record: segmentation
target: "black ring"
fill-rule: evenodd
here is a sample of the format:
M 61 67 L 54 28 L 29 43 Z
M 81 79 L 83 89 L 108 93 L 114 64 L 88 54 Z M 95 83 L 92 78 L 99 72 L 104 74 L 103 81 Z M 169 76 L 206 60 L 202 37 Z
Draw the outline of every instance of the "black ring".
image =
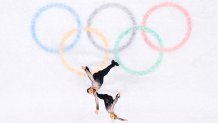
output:
M 93 19 L 101 10 L 106 9 L 111 7 L 115 7 L 120 9 L 124 11 L 130 18 L 132 22 L 132 27 L 135 27 L 137 25 L 135 19 L 135 18 L 132 12 L 126 7 L 122 5 L 115 3 L 107 3 L 109 4 L 105 4 L 95 9 L 89 17 L 88 21 L 87 22 L 87 26 L 90 27 L 91 27 L 92 21 Z M 87 32 L 87 35 L 89 39 L 92 43 L 93 45 L 99 49 L 107 52 L 111 52 L 112 54 L 113 50 L 111 49 L 106 49 L 98 45 L 94 39 L 93 38 L 93 37 L 90 32 Z M 119 48 L 119 50 L 123 50 L 124 49 L 131 44 L 135 37 L 136 31 L 137 30 L 133 30 L 131 36 L 127 41 L 127 43 Z

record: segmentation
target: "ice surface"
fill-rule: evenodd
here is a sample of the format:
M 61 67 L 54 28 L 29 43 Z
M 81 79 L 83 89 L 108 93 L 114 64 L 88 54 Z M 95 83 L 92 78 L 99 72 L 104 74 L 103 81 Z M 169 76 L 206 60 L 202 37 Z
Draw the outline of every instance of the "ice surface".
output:
M 164 53 L 164 58 L 160 65 L 156 70 L 149 74 L 144 76 L 131 75 L 119 67 L 114 67 L 105 78 L 105 81 L 99 93 L 107 93 L 115 97 L 116 93 L 121 92 L 122 94 L 115 108 L 116 113 L 121 117 L 128 119 L 129 123 L 218 123 L 218 81 L 217 77 L 218 69 L 218 34 L 217 36 L 218 28 L 218 0 L 172 0 L 177 4 L 181 5 L 189 11 L 192 21 L 192 33 L 190 38 L 186 44 L 181 48 L 171 53 Z M 30 28 L 33 15 L 39 8 L 55 1 L 49 0 L 21 0 L 17 1 L 7 0 L 0 0 L 0 66 L 0 123 L 117 123 L 122 121 L 111 121 L 105 109 L 102 100 L 100 103 L 100 111 L 98 116 L 94 113 L 95 107 L 94 98 L 86 93 L 86 90 L 91 84 L 88 78 L 78 76 L 64 67 L 58 54 L 48 53 L 36 45 L 32 38 Z M 149 18 L 148 23 L 151 28 L 158 32 L 163 39 L 164 46 L 169 47 L 177 43 L 179 39 L 183 36 L 186 30 L 184 17 L 176 9 L 168 8 L 164 8 L 157 11 Z M 44 14 L 40 19 L 37 28 L 37 32 L 47 47 L 57 47 L 64 34 L 75 26 L 75 20 L 68 14 L 58 9 L 54 9 Z M 72 7 L 77 11 L 81 19 L 82 26 L 85 27 L 89 16 L 93 10 L 103 4 L 111 2 L 115 2 L 125 6 L 130 9 L 135 16 L 138 25 L 141 23 L 144 13 L 153 5 L 166 1 L 160 0 L 137 0 L 56 0 L 56 2 L 63 3 Z M 93 26 L 102 32 L 108 39 L 108 46 L 112 48 L 119 33 L 127 29 L 132 24 L 127 15 L 118 9 L 112 8 L 101 12 L 93 20 Z M 140 32 L 137 32 L 134 42 L 122 52 L 120 54 L 122 61 L 132 69 L 143 70 L 153 64 L 158 56 L 158 52 L 153 50 L 143 42 Z M 78 69 L 83 65 L 89 65 L 92 71 L 101 61 L 105 53 L 93 46 L 88 39 L 85 31 L 83 31 L 79 43 L 71 50 L 65 54 L 69 64 Z M 113 58 L 113 54 L 109 54 L 108 65 Z M 98 44 L 103 46 L 97 36 L 94 36 Z M 122 42 L 125 44 L 126 36 Z

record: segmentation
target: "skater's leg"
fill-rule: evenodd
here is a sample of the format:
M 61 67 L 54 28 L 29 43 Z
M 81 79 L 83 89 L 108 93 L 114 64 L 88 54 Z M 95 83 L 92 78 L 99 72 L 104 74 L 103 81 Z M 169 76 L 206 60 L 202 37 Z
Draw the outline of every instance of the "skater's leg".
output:
M 113 66 L 118 66 L 118 63 L 113 60 L 112 60 L 111 64 L 104 69 L 98 72 L 93 74 L 94 79 L 98 79 L 103 80 L 104 76 L 107 75 L 111 68 L 115 67 Z

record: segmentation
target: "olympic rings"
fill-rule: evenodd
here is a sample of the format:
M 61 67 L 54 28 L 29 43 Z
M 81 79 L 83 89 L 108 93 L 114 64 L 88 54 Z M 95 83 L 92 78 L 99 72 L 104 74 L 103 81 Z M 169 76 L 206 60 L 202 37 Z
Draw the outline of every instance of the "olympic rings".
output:
M 105 4 L 99 7 L 92 12 L 88 19 L 87 23 L 87 27 L 83 29 L 83 30 L 87 32 L 87 35 L 92 44 L 96 47 L 101 50 L 105 53 L 102 61 L 99 65 L 94 72 L 99 70 L 104 67 L 106 62 L 109 58 L 109 53 L 114 53 L 115 60 L 119 63 L 122 69 L 129 73 L 136 75 L 146 75 L 150 73 L 156 69 L 160 64 L 163 58 L 163 52 L 171 52 L 176 50 L 184 45 L 188 40 L 191 34 L 192 28 L 192 23 L 191 18 L 187 10 L 181 6 L 175 3 L 169 2 L 164 2 L 151 7 L 145 14 L 142 21 L 141 25 L 139 26 L 136 25 L 136 21 L 132 12 L 128 8 L 116 3 L 111 3 Z M 41 8 L 35 13 L 31 22 L 31 33 L 34 40 L 39 47 L 48 52 L 55 53 L 59 53 L 61 61 L 66 68 L 72 72 L 80 76 L 86 75 L 81 71 L 70 65 L 65 58 L 64 52 L 75 46 L 78 42 L 80 38 L 82 31 L 81 21 L 77 13 L 71 7 L 61 3 L 52 3 L 54 4 L 49 4 Z M 158 34 L 154 31 L 146 26 L 146 22 L 150 15 L 154 12 L 163 7 L 170 7 L 178 9 L 186 18 L 186 24 L 187 30 L 184 37 L 182 39 L 178 44 L 172 47 L 166 48 L 163 47 L 162 40 Z M 65 10 L 73 16 L 76 20 L 76 26 L 71 30 L 65 34 L 61 41 L 59 48 L 49 48 L 43 45 L 42 41 L 38 37 L 36 33 L 36 25 L 39 17 L 50 8 L 57 8 Z M 126 13 L 130 18 L 132 25 L 125 31 L 120 34 L 117 38 L 113 49 L 108 49 L 108 42 L 107 38 L 103 34 L 103 33 L 96 29 L 91 27 L 93 18 L 102 10 L 113 7 L 120 9 Z M 145 70 L 139 71 L 130 69 L 122 63 L 119 56 L 119 52 L 124 49 L 131 44 L 136 34 L 136 30 L 141 30 L 143 38 L 146 44 L 156 51 L 159 51 L 159 56 L 156 61 L 152 66 Z M 100 38 L 103 43 L 103 47 L 97 44 L 94 40 L 91 34 L 93 32 Z M 128 33 L 131 33 L 131 37 L 127 41 L 125 45 L 118 47 L 121 41 Z M 158 42 L 159 46 L 157 46 L 150 41 L 145 33 L 150 33 Z M 75 34 L 76 33 L 75 37 L 72 43 L 65 47 L 66 42 Z
M 90 16 L 89 17 L 87 22 L 87 26 L 90 27 L 91 27 L 92 21 L 95 16 L 101 11 L 105 9 L 113 7 L 118 8 L 124 12 L 129 16 L 132 23 L 132 26 L 130 27 L 135 27 L 136 25 L 135 17 L 134 16 L 130 10 L 124 6 L 121 5 L 116 3 L 107 3 L 109 4 L 105 4 L 94 10 Z M 112 49 L 107 49 L 103 48 L 96 43 L 93 38 L 90 32 L 87 32 L 88 37 L 89 39 L 95 47 L 101 50 L 108 52 L 112 52 Z M 121 46 L 119 50 L 122 50 L 126 48 L 131 44 L 134 39 L 135 35 L 135 31 L 132 31 L 132 35 L 131 36 L 125 45 Z
M 64 46 L 68 40 L 76 31 L 76 29 L 72 29 L 72 30 L 66 33 L 61 41 L 60 45 L 59 50 L 61 61 L 66 68 L 72 72 L 73 72 L 78 75 L 81 76 L 85 76 L 86 74 L 80 70 L 77 69 L 69 64 L 66 60 L 64 56 Z M 102 33 L 97 30 L 92 28 L 87 27 L 83 29 L 87 32 L 92 32 L 96 34 L 101 40 L 106 48 L 108 47 L 108 42 L 106 38 Z M 94 70 L 92 71 L 96 72 L 106 66 L 107 61 L 109 58 L 108 54 L 106 51 L 102 61 L 98 67 Z
M 189 38 L 191 34 L 192 27 L 191 24 L 192 26 L 191 18 L 187 10 L 181 6 L 175 3 L 168 2 L 164 2 L 154 6 L 150 9 L 147 12 L 144 16 L 142 23 L 142 26 L 146 26 L 146 22 L 149 16 L 158 9 L 160 8 L 167 7 L 172 7 L 177 9 L 185 16 L 187 23 L 186 22 L 187 26 L 187 31 L 185 35 L 182 40 L 178 44 L 173 47 L 167 48 L 161 48 L 155 45 L 148 39 L 147 35 L 143 32 L 142 33 L 142 34 L 144 38 L 144 40 L 146 43 L 148 45 L 153 49 L 157 51 L 164 52 L 169 52 L 174 51 L 181 47 L 186 43 Z
M 37 45 L 44 50 L 48 52 L 57 53 L 58 51 L 57 49 L 53 48 L 49 48 L 43 45 L 41 40 L 38 37 L 36 31 L 36 24 L 38 19 L 43 13 L 52 8 L 56 8 L 63 9 L 70 13 L 76 20 L 77 26 L 76 28 L 78 29 L 76 36 L 74 40 L 70 45 L 65 48 L 65 50 L 68 50 L 74 46 L 79 40 L 81 33 L 81 22 L 78 15 L 70 6 L 60 3 L 52 3 L 54 4 L 49 4 L 39 9 L 35 14 L 32 20 L 31 27 L 31 33 L 34 40 Z
M 158 42 L 161 48 L 162 46 L 163 48 L 162 40 L 156 32 L 151 29 L 147 27 L 140 26 L 136 26 L 138 27 L 130 28 L 120 34 L 117 39 L 114 46 L 114 50 L 115 60 L 119 63 L 121 68 L 123 68 L 126 72 L 136 75 L 144 75 L 148 74 L 156 69 L 160 64 L 163 58 L 163 53 L 161 52 L 159 52 L 159 56 L 155 63 L 149 68 L 147 70 L 139 71 L 133 70 L 129 68 L 121 62 L 118 52 L 118 47 L 121 41 L 124 37 L 125 36 L 131 32 L 135 29 L 136 30 L 140 30 L 145 31 L 151 34 Z

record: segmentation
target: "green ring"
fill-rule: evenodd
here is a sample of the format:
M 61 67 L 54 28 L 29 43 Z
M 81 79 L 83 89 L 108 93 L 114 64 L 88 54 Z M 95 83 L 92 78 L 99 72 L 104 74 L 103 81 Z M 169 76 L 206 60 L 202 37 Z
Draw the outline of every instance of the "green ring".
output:
M 115 58 L 115 60 L 119 63 L 120 67 L 126 71 L 127 72 L 131 74 L 138 75 L 144 75 L 148 74 L 153 71 L 159 66 L 162 61 L 163 57 L 163 52 L 161 52 L 160 51 L 159 56 L 155 63 L 149 68 L 145 70 L 140 71 L 134 70 L 131 69 L 124 65 L 121 61 L 119 55 L 119 45 L 124 36 L 125 36 L 134 30 L 139 30 L 146 31 L 146 32 L 151 34 L 158 42 L 158 45 L 159 43 L 160 47 L 163 47 L 162 40 L 158 34 L 154 31 L 151 29 L 147 27 L 141 26 L 137 26 L 133 28 L 130 28 L 120 34 L 117 39 L 115 43 L 113 51 Z

